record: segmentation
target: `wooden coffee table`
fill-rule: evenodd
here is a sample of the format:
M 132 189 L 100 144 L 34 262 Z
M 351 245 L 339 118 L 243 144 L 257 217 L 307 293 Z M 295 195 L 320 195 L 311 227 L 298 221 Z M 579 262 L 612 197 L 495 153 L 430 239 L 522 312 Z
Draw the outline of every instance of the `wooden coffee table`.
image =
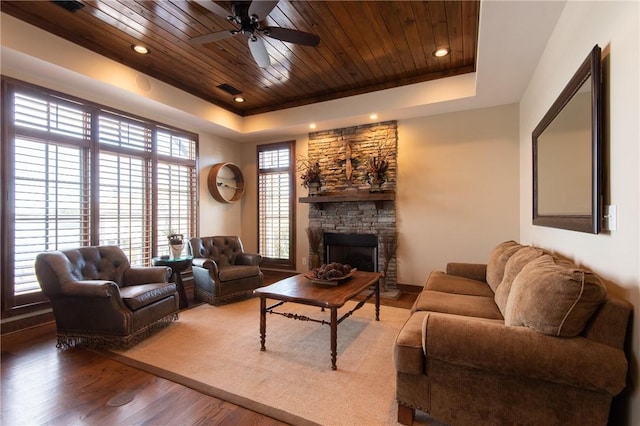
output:
M 361 308 L 368 299 L 375 295 L 375 319 L 379 322 L 380 298 L 379 280 L 382 274 L 375 272 L 369 272 L 355 271 L 351 277 L 337 285 L 312 284 L 308 278 L 301 274 L 284 279 L 271 285 L 256 289 L 253 293 L 260 297 L 260 324 L 261 350 L 265 352 L 266 330 L 266 313 L 275 314 L 294 319 L 317 322 L 323 324 L 329 325 L 331 329 L 331 354 L 332 370 L 336 370 L 337 348 L 337 326 L 355 311 Z M 330 309 L 330 321 L 320 320 L 297 314 L 280 312 L 273 310 L 287 302 L 290 302 Z M 338 318 L 338 309 L 344 306 L 347 301 L 359 294 L 371 286 L 375 286 L 373 291 L 364 299 L 359 302 L 355 307 Z M 272 299 L 280 301 L 267 307 L 266 299 Z

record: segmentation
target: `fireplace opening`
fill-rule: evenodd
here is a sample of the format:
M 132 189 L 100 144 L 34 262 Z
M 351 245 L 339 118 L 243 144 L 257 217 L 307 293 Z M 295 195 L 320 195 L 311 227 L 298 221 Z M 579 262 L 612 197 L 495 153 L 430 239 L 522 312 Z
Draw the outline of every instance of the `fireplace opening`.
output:
M 324 233 L 324 258 L 326 263 L 336 262 L 344 264 L 348 264 L 357 269 L 363 271 L 378 272 L 378 239 L 376 235 L 372 234 L 354 234 L 332 233 Z

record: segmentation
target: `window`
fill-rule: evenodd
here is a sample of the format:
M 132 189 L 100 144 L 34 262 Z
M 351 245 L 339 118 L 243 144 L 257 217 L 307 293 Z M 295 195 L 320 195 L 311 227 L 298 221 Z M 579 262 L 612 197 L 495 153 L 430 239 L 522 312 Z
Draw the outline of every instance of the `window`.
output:
M 295 236 L 294 232 L 295 216 L 295 203 L 293 185 L 295 174 L 294 150 L 295 141 L 258 146 L 258 225 L 259 253 L 264 257 L 261 266 L 268 267 L 290 269 L 295 269 Z
M 8 196 L 2 202 L 2 276 L 3 316 L 13 309 L 45 302 L 33 269 L 34 259 L 38 253 L 49 250 L 60 250 L 89 245 L 118 245 L 124 250 L 133 265 L 149 265 L 153 256 L 168 253 L 165 233 L 170 229 L 188 235 L 197 235 L 196 135 L 118 112 L 55 92 L 9 79 L 3 79 L 2 115 L 2 192 Z

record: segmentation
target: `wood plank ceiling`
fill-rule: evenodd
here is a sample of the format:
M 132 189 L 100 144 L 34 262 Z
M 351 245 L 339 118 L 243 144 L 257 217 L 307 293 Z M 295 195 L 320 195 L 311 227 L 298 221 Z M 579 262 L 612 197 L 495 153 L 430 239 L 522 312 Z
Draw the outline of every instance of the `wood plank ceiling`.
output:
M 73 13 L 50 1 L 1 1 L 1 11 L 242 116 L 267 112 L 471 72 L 475 70 L 479 15 L 479 1 L 303 1 L 281 0 L 262 23 L 316 34 L 321 38 L 318 47 L 301 46 L 262 36 L 272 63 L 264 69 L 258 67 L 250 54 L 246 37 L 241 35 L 202 45 L 189 44 L 188 39 L 218 31 L 236 29 L 234 24 L 192 1 L 180 0 L 165 1 L 127 0 L 80 1 L 84 7 Z M 241 91 L 245 103 L 235 103 L 232 95 L 217 86 L 227 84 Z M 147 55 L 135 54 L 131 48 L 132 44 L 143 44 L 151 50 Z M 433 52 L 441 47 L 449 48 L 452 52 L 444 58 L 433 57 Z M 215 2 L 230 13 L 231 2 Z

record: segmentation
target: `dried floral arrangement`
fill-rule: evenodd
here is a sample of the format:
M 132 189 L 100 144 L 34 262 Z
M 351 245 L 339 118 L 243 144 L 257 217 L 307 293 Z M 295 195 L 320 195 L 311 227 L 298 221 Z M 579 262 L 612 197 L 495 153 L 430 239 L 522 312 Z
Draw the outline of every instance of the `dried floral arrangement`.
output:
M 307 227 L 306 230 L 309 246 L 311 253 L 316 254 L 320 253 L 320 247 L 323 235 L 323 230 L 319 228 L 311 228 Z
M 376 181 L 383 182 L 387 180 L 388 176 L 387 174 L 391 159 L 395 149 L 386 139 L 385 141 L 377 144 L 375 153 L 367 158 L 364 163 L 365 169 L 365 180 L 368 182 Z
M 297 171 L 301 173 L 302 187 L 308 188 L 310 183 L 321 183 L 322 177 L 319 162 L 314 160 L 312 160 L 307 157 L 299 157 L 297 160 Z
M 391 261 L 394 257 L 398 248 L 398 240 L 397 235 L 389 235 L 381 239 L 381 244 L 383 252 L 384 258 L 383 273 L 384 281 L 383 290 L 386 291 L 386 278 L 388 273 L 388 269 Z

